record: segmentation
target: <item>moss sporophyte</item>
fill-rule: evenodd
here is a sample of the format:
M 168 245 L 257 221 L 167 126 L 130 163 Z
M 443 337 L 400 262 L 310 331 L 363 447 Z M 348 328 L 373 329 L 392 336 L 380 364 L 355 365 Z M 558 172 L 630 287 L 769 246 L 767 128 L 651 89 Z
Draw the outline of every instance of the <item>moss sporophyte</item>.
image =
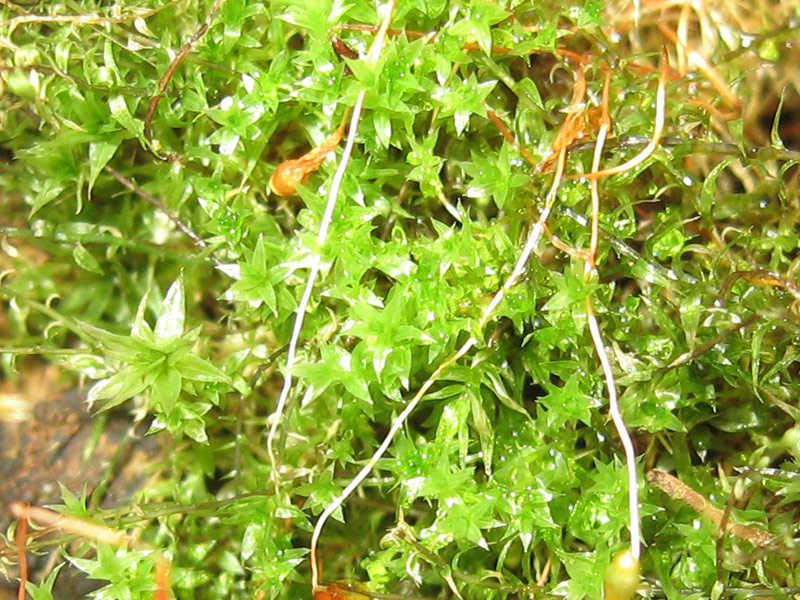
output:
M 7 441 L 2 502 L 11 506 L 0 564 L 24 596 L 42 600 L 73 591 L 69 570 L 85 572 L 96 598 L 253 598 L 275 600 L 604 598 L 793 595 L 799 573 L 792 539 L 797 507 L 798 252 L 800 140 L 790 117 L 800 111 L 795 0 L 679 2 L 369 0 L 318 0 L 86 3 L 0 3 L 0 196 L 3 200 L 0 437 Z M 89 413 L 56 423 L 65 394 Z

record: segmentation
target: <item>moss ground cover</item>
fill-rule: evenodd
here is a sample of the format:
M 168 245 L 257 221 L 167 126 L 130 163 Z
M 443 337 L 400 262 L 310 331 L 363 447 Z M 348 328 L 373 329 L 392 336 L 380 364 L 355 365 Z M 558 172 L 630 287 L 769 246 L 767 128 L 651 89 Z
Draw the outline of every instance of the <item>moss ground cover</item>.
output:
M 365 0 L 4 2 L 0 3 L 1 368 L 7 385 L 23 389 L 34 364 L 54 363 L 71 385 L 82 386 L 92 414 L 123 413 L 161 441 L 142 491 L 113 509 L 100 508 L 104 486 L 63 491 L 61 511 L 128 531 L 141 542 L 124 551 L 101 544 L 37 540 L 36 550 L 60 548 L 71 564 L 103 583 L 97 598 L 152 598 L 156 584 L 151 546 L 171 557 L 171 592 L 177 598 L 312 598 L 311 582 L 353 581 L 365 587 L 326 595 L 500 600 L 535 597 L 601 598 L 607 566 L 631 541 L 626 458 L 609 413 L 609 387 L 589 324 L 595 319 L 634 449 L 643 547 L 639 593 L 651 597 L 789 596 L 798 592 L 795 536 L 800 452 L 798 271 L 800 72 L 797 67 L 800 8 L 796 2 L 566 2 L 405 0 L 379 5 Z M 344 142 L 278 196 L 269 182 L 278 166 L 323 144 L 344 123 Z M 60 596 L 59 570 L 37 573 L 28 591 L 38 600 Z M 16 573 L 15 526 L 9 528 L 0 565 Z M 646 473 L 667 470 L 685 486 L 650 485 Z M 375 465 L 346 501 L 340 495 L 361 469 Z

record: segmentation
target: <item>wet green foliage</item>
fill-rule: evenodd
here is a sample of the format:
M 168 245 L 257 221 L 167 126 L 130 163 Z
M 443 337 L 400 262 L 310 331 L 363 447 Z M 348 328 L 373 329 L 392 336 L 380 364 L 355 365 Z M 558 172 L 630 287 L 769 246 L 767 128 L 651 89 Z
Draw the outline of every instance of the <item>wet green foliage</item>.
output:
M 533 169 L 488 117 L 495 111 L 539 163 L 549 154 L 569 110 L 579 66 L 555 49 L 587 54 L 585 106 L 597 116 L 606 64 L 612 64 L 610 112 L 614 127 L 602 165 L 620 164 L 639 152 L 652 134 L 661 22 L 676 25 L 676 13 L 645 12 L 636 29 L 625 9 L 587 0 L 561 2 L 400 0 L 391 26 L 439 36 L 390 35 L 377 66 L 337 55 L 328 37 L 332 32 L 363 57 L 374 33 L 333 27 L 381 22 L 375 3 L 360 0 L 224 1 L 210 28 L 176 69 L 146 131 L 148 105 L 173 57 L 204 21 L 213 3 L 206 0 L 0 4 L 0 201 L 2 205 L 2 369 L 12 381 L 23 356 L 42 354 L 87 386 L 92 411 L 127 411 L 162 436 L 164 453 L 153 457 L 153 479 L 109 524 L 129 527 L 173 558 L 172 587 L 176 598 L 311 598 L 307 547 L 315 519 L 373 453 L 396 416 L 427 377 L 471 335 L 480 341 L 472 353 L 441 376 L 360 491 L 330 521 L 320 541 L 324 580 L 360 580 L 377 592 L 423 597 L 492 600 L 548 596 L 599 599 L 610 558 L 628 543 L 627 489 L 619 439 L 608 417 L 607 392 L 587 327 L 585 297 L 591 295 L 620 387 L 622 409 L 638 449 L 644 530 L 643 593 L 676 598 L 792 586 L 800 575 L 793 536 L 800 497 L 798 290 L 791 285 L 798 265 L 797 137 L 783 139 L 779 107 L 763 115 L 749 111 L 747 83 L 771 84 L 758 65 L 790 73 L 788 38 L 798 30 L 754 20 L 743 53 L 741 28 L 712 28 L 714 40 L 702 49 L 747 108 L 735 121 L 713 119 L 708 104 L 727 109 L 703 73 L 693 72 L 691 86 L 673 69 L 668 82 L 665 137 L 653 156 L 630 172 L 601 180 L 599 281 L 586 281 L 583 261 L 540 242 L 523 281 L 510 291 L 483 332 L 477 327 L 482 311 L 509 275 L 552 181 L 552 169 Z M 277 164 L 325 141 L 365 87 L 366 106 L 328 241 L 320 247 L 316 237 L 339 150 L 289 200 L 268 195 L 267 182 Z M 646 486 L 643 474 L 653 466 L 672 471 L 722 509 L 731 498 L 731 520 L 768 528 L 778 539 L 768 552 L 727 537 L 718 552 L 715 528 L 682 503 Z M 78 568 L 107 583 L 97 598 L 151 598 L 155 583 L 147 554 L 101 547 L 69 558 Z M 280 494 L 274 493 L 264 439 L 280 388 L 286 345 L 314 254 L 322 255 L 322 268 L 306 317 L 290 403 L 279 429 Z M 567 245 L 588 246 L 589 184 L 569 178 L 560 187 L 548 228 Z M 567 157 L 566 174 L 588 172 L 598 121 L 589 118 Z M 200 248 L 160 209 L 123 185 L 107 166 L 161 202 L 206 243 Z M 59 587 L 54 573 L 33 592 L 43 600 Z M 65 497 L 70 513 L 86 511 L 79 500 Z

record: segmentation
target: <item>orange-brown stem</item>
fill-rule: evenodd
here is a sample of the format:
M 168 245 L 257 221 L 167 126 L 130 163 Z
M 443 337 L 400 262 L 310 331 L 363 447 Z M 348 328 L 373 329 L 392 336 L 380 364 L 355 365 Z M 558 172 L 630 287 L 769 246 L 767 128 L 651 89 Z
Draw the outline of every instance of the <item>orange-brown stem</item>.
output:
M 666 37 L 684 52 L 689 57 L 689 63 L 699 69 L 706 77 L 724 100 L 730 107 L 730 111 L 723 111 L 704 102 L 695 100 L 693 103 L 707 109 L 719 118 L 728 121 L 738 118 L 741 114 L 742 107 L 741 102 L 710 63 L 698 52 L 690 48 L 667 26 L 660 24 L 659 29 L 662 33 Z
M 717 299 L 719 302 L 728 294 L 734 283 L 740 279 L 744 279 L 756 284 L 765 285 L 782 289 L 790 293 L 796 300 L 800 300 L 800 289 L 795 283 L 783 278 L 777 274 L 765 269 L 753 269 L 755 270 L 737 271 L 728 276 L 720 289 Z
M 298 158 L 285 161 L 279 164 L 269 181 L 269 186 L 272 192 L 280 196 L 290 196 L 296 193 L 297 185 L 304 183 L 308 178 L 322 163 L 328 154 L 336 148 L 341 140 L 348 114 L 346 113 L 341 123 L 335 132 L 319 146 L 314 148 Z
M 18 600 L 25 600 L 25 590 L 28 579 L 28 571 L 26 549 L 26 543 L 28 524 L 27 518 L 20 518 L 19 523 L 19 527 L 17 533 L 17 544 L 19 568 L 20 585 L 18 591 Z
M 517 147 L 521 154 L 532 166 L 536 167 L 536 162 L 531 154 L 520 144 L 518 142 L 513 134 L 493 110 L 487 110 L 487 114 L 506 140 Z

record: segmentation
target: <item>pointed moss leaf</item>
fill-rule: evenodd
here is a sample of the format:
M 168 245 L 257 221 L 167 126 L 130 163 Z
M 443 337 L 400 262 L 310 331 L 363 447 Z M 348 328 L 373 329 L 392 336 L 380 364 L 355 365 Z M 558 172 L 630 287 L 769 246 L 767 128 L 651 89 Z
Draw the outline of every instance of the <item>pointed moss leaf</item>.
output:
M 66 486 L 62 483 L 58 482 L 59 489 L 61 500 L 64 505 L 64 509 L 58 509 L 58 512 L 66 512 L 75 516 L 84 518 L 88 518 L 90 514 L 86 506 L 86 499 L 85 495 L 79 497 Z
M 210 362 L 194 354 L 188 353 L 175 362 L 175 367 L 185 379 L 204 382 L 209 382 L 230 383 L 231 380 L 229 376 Z
M 142 121 L 133 117 L 129 109 L 124 96 L 118 95 L 110 98 L 108 102 L 110 111 L 113 118 L 129 133 L 135 137 L 143 137 L 144 126 Z
M 446 0 L 412 0 L 411 5 L 422 13 L 431 18 L 435 18 L 441 14 L 447 4 Z
M 635 386 L 628 387 L 620 398 L 620 403 L 625 407 L 624 416 L 629 427 L 641 427 L 651 432 L 657 432 L 667 430 L 681 432 L 686 430 L 685 426 L 679 418 L 674 414 L 677 402 L 680 397 L 680 389 L 678 385 L 667 387 L 662 384 L 654 389 Z
M 580 10 L 579 8 L 578 27 L 583 28 L 592 25 L 598 26 L 604 23 L 603 11 L 606 5 L 602 0 L 586 0 Z
M 29 201 L 31 208 L 29 217 L 32 217 L 41 209 L 57 198 L 67 185 L 51 179 L 46 181 L 40 186 L 38 192 Z
M 222 5 L 221 12 L 222 21 L 224 24 L 223 48 L 226 53 L 232 49 L 242 36 L 242 25 L 246 16 L 245 3 L 243 0 L 233 0 Z
M 499 209 L 503 209 L 510 193 L 513 189 L 524 186 L 529 180 L 529 176 L 514 171 L 509 153 L 509 145 L 504 143 L 498 155 L 496 156 L 484 153 L 471 152 L 472 162 L 464 164 L 464 171 L 473 178 L 465 192 L 468 197 L 479 198 L 491 196 Z
M 470 116 L 475 114 L 486 118 L 486 111 L 485 100 L 495 87 L 497 82 L 493 80 L 479 82 L 473 72 L 466 80 L 456 78 L 451 80 L 450 86 L 437 91 L 432 97 L 442 108 L 442 114 L 446 116 L 455 115 L 456 133 L 461 134 L 466 128 Z
M 87 401 L 90 405 L 100 403 L 100 410 L 107 410 L 121 404 L 132 397 L 142 392 L 148 387 L 148 383 L 143 376 L 143 372 L 139 368 L 129 365 L 110 378 L 96 383 L 91 389 L 87 397 Z
M 38 72 L 30 70 L 29 75 L 21 69 L 10 70 L 4 74 L 4 78 L 9 90 L 16 95 L 24 99 L 31 100 L 36 98 L 40 84 L 40 78 Z
M 183 333 L 185 321 L 185 310 L 183 277 L 182 275 L 170 286 L 162 305 L 162 311 L 157 320 L 154 330 L 155 337 L 158 342 L 162 342 L 171 340 L 180 337 Z
M 86 559 L 67 555 L 67 560 L 81 571 L 88 574 L 93 572 L 97 569 L 98 565 L 98 561 L 90 559 Z
M 507 19 L 510 15 L 502 6 L 490 2 L 472 1 L 467 17 L 457 22 L 449 28 L 449 34 L 464 37 L 466 42 L 476 42 L 487 55 L 491 54 L 492 44 L 491 26 Z
M 384 392 L 397 394 L 399 390 L 390 391 L 397 379 L 407 388 L 409 371 L 411 367 L 411 354 L 408 342 L 427 345 L 432 341 L 420 328 L 406 323 L 414 320 L 417 315 L 412 313 L 413 303 L 401 293 L 397 293 L 393 290 L 384 309 L 379 310 L 364 302 L 359 302 L 351 308 L 352 324 L 346 333 L 364 340 L 356 350 L 370 356 L 374 371 L 383 385 Z
M 438 523 L 439 527 L 449 532 L 463 545 L 464 540 L 488 552 L 489 546 L 481 530 L 492 524 L 491 513 L 493 508 L 493 504 L 489 499 L 466 505 L 461 499 L 450 504 L 446 510 L 445 517 Z
M 371 89 L 375 88 L 383 61 L 381 61 L 375 66 L 370 65 L 364 60 L 359 60 L 344 58 L 345 63 L 347 64 L 356 80 L 357 80 L 367 89 Z
M 32 582 L 28 582 L 25 589 L 32 599 L 33 600 L 54 600 L 53 587 L 63 567 L 68 563 L 62 562 L 55 567 L 52 571 L 48 573 L 46 579 L 39 585 L 37 585 Z
M 686 242 L 691 238 L 683 233 L 684 226 L 693 220 L 683 220 L 671 224 L 655 234 L 649 241 L 652 255 L 655 258 L 662 261 L 676 256 L 682 253 Z
M 204 421 L 196 415 L 192 415 L 188 418 L 184 417 L 181 421 L 180 431 L 184 433 L 194 441 L 200 444 L 204 444 L 208 442 L 208 436 L 206 430 Z
M 358 359 L 336 344 L 323 344 L 320 349 L 320 357 L 317 361 L 296 365 L 295 370 L 297 375 L 307 380 L 313 387 L 316 395 L 320 394 L 331 385 L 341 383 L 350 394 L 369 403 L 372 401 L 367 382 L 368 372 Z
M 100 173 L 115 154 L 121 142 L 120 138 L 113 137 L 106 140 L 99 140 L 89 144 L 89 165 L 90 171 L 88 181 L 88 194 L 90 198 L 95 183 Z
M 262 523 L 250 523 L 245 529 L 242 537 L 241 546 L 241 552 L 242 558 L 246 560 L 253 556 L 258 548 L 263 546 L 264 542 L 269 535 L 269 529 Z
M 108 355 L 116 360 L 125 361 L 130 361 L 142 348 L 140 343 L 128 336 L 124 336 L 112 333 L 103 329 L 84 323 L 80 323 L 81 329 L 91 337 L 96 342 L 103 347 Z
M 389 118 L 383 111 L 376 111 L 373 117 L 374 126 L 377 138 L 382 147 L 387 148 L 391 142 L 392 130 L 391 120 Z
M 153 339 L 154 335 L 150 326 L 146 319 L 146 312 L 149 305 L 149 300 L 150 292 L 148 290 L 139 301 L 131 329 L 131 336 L 141 342 L 146 340 L 149 341 Z
M 520 515 L 520 523 L 523 531 L 533 532 L 545 528 L 559 529 L 559 525 L 553 520 L 549 505 L 551 494 L 545 489 L 540 488 L 529 490 L 524 497 L 523 509 Z
M 591 408 L 596 404 L 583 388 L 585 379 L 573 373 L 562 387 L 554 387 L 547 395 L 540 398 L 540 402 L 548 409 L 547 416 L 547 422 L 550 427 L 558 428 L 568 423 L 574 425 L 578 420 L 587 425 L 591 425 Z
M 527 419 L 532 420 L 531 416 L 520 403 L 511 396 L 501 378 L 498 372 L 488 369 L 484 373 L 484 384 L 493 391 L 502 404 L 518 413 L 522 415 Z
M 452 469 L 446 453 L 442 453 L 436 465 L 427 475 L 419 490 L 419 495 L 423 497 L 431 498 L 440 500 L 451 497 L 456 497 L 463 492 L 472 480 L 473 473 L 471 469 Z
M 700 211 L 704 218 L 711 219 L 716 192 L 716 183 L 721 174 L 726 170 L 728 166 L 740 158 L 736 156 L 731 156 L 724 159 L 712 169 L 704 179 L 699 199 L 700 207 Z
M 602 585 L 604 577 L 605 566 L 610 561 L 604 560 L 589 552 L 562 552 L 558 552 L 559 559 L 563 562 L 569 576 L 569 584 L 567 596 L 568 600 L 586 599 L 591 600 L 600 600 L 602 596 Z
M 97 261 L 91 253 L 78 241 L 73 248 L 73 257 L 78 265 L 85 270 L 97 274 L 102 274 L 102 269 Z
M 150 393 L 151 401 L 164 412 L 169 413 L 174 409 L 182 387 L 182 380 L 180 372 L 176 369 L 172 368 L 163 369 L 154 379 Z
M 539 90 L 534 80 L 530 79 L 524 79 L 516 83 L 515 89 L 529 99 L 533 105 L 544 110 L 544 107 Z
M 466 423 L 470 408 L 469 403 L 466 397 L 462 395 L 457 398 L 447 403 L 443 408 L 441 417 L 437 426 L 436 435 L 436 439 L 437 443 L 444 443 L 453 440 Z
M 488 475 L 492 473 L 492 468 L 494 444 L 494 437 L 492 423 L 484 407 L 480 393 L 468 393 L 472 419 L 472 425 L 477 432 L 480 440 L 484 466 Z
M 407 156 L 407 162 L 414 167 L 407 176 L 410 180 L 419 182 L 422 192 L 427 195 L 435 195 L 442 186 L 439 175 L 444 160 L 433 152 L 437 136 L 427 136 L 420 144 L 413 140 L 409 140 L 411 147 L 411 151 Z
M 660 286 L 668 289 L 671 285 L 670 279 L 666 277 L 663 271 L 658 265 L 643 259 L 635 261 L 631 271 L 634 276 L 643 280 Z
M 264 236 L 259 236 L 251 257 L 245 263 L 241 264 L 240 278 L 229 288 L 228 295 L 232 300 L 248 302 L 255 307 L 260 306 L 263 302 L 274 314 L 278 315 L 278 304 L 275 286 L 282 278 L 281 271 L 275 267 L 270 267 Z
M 295 489 L 298 495 L 308 497 L 303 509 L 310 509 L 314 515 L 321 513 L 341 492 L 341 488 L 333 482 L 332 464 L 311 483 L 300 486 Z M 344 522 L 343 512 L 340 506 L 333 514 L 332 517 L 339 521 Z

